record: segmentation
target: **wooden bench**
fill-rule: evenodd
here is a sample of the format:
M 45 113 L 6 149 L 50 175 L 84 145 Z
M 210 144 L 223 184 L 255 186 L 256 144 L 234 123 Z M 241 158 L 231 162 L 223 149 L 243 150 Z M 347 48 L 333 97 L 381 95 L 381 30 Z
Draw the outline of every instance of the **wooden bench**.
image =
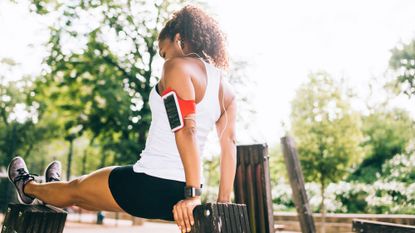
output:
M 271 186 L 269 170 L 269 161 L 268 148 L 267 144 L 263 143 L 264 144 L 240 145 L 237 146 L 237 166 L 235 179 L 234 183 L 235 203 L 246 204 L 251 228 L 251 232 L 260 233 L 275 233 L 275 228 L 273 216 L 273 211 L 271 191 Z
M 67 212 L 64 211 L 55 207 L 42 205 L 31 205 L 13 204 L 9 204 L 6 212 L 4 222 L 0 233 L 29 233 L 27 232 L 36 233 L 62 233 L 63 231 L 67 215 Z
M 363 233 L 415 233 L 415 226 L 396 224 L 383 222 L 373 221 L 366 220 L 354 219 L 352 224 L 352 228 L 354 232 Z
M 196 206 L 193 211 L 194 218 L 195 222 L 192 228 L 191 233 L 251 233 L 250 229 L 249 222 L 246 205 L 242 204 L 210 203 L 205 204 Z

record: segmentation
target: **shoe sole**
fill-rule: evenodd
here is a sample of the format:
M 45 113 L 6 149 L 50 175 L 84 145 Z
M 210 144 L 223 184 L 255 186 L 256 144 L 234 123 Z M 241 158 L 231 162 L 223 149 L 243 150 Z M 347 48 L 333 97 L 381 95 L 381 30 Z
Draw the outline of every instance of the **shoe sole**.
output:
M 32 203 L 26 204 L 28 203 L 23 202 L 20 196 L 20 194 L 17 187 L 14 183 L 10 178 L 10 166 L 13 162 L 15 160 L 20 158 L 21 159 L 24 161 L 22 157 L 18 156 L 14 158 L 13 158 L 9 164 L 7 170 L 8 174 L 8 178 L 11 183 L 15 186 L 16 191 L 18 200 L 21 203 L 19 204 L 29 205 Z M 32 202 L 33 204 L 33 201 Z

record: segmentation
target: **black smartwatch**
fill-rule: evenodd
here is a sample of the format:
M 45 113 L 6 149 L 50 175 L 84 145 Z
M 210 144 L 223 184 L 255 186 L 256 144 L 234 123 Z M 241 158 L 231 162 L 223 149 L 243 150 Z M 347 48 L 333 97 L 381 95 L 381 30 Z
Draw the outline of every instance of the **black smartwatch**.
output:
M 197 196 L 201 196 L 202 192 L 202 188 L 197 188 L 189 186 L 186 186 L 184 189 L 184 194 L 185 198 L 189 198 Z

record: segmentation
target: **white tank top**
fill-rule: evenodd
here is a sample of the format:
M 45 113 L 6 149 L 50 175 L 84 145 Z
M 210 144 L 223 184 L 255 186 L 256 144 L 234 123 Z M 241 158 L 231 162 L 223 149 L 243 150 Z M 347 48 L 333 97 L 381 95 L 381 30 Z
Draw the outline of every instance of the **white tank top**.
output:
M 176 143 L 175 136 L 170 127 L 164 105 L 161 97 L 157 91 L 155 85 L 150 92 L 149 103 L 152 115 L 152 119 L 146 141 L 145 149 L 141 153 L 141 158 L 134 164 L 133 169 L 136 172 L 142 172 L 152 176 L 185 182 L 185 176 L 184 169 Z M 219 98 L 219 89 L 221 73 L 219 69 L 201 59 L 205 65 L 207 73 L 207 84 L 205 93 L 202 99 L 196 106 L 196 134 L 200 157 L 200 170 L 201 184 L 204 184 L 203 167 L 203 162 L 204 146 L 208 135 L 213 128 L 221 113 Z

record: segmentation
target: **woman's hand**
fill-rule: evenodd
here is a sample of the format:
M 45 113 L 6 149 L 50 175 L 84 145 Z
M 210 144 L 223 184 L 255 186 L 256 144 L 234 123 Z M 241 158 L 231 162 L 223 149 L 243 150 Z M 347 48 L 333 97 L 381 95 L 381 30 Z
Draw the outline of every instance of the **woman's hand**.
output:
M 191 197 L 193 198 L 189 198 L 179 201 L 173 208 L 174 219 L 176 223 L 181 231 L 182 232 L 189 232 L 191 231 L 191 227 L 194 223 L 193 212 L 193 210 L 196 206 L 201 204 L 201 200 L 200 197 Z
M 231 203 L 231 199 L 229 198 L 224 199 L 222 198 L 218 198 L 217 201 L 217 203 L 229 203 L 230 204 Z

